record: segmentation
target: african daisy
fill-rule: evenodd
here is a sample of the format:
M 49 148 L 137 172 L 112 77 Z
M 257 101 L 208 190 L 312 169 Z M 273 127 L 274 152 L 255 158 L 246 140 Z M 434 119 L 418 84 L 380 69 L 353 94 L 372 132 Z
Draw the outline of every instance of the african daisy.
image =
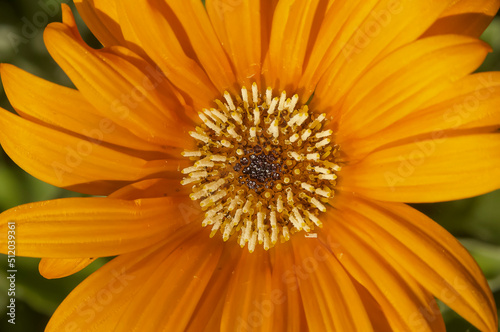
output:
M 76 90 L 55 85 L 8 64 L 1 65 L 1 75 L 8 97 L 18 115 L 0 111 L 0 143 L 9 156 L 24 170 L 50 184 L 99 197 L 58 199 L 19 206 L 0 214 L 0 233 L 6 234 L 9 221 L 16 224 L 18 255 L 42 258 L 39 271 L 47 278 L 57 278 L 80 271 L 97 257 L 117 256 L 75 288 L 53 315 L 46 331 L 445 331 L 436 297 L 482 331 L 496 331 L 498 325 L 494 300 L 482 272 L 464 248 L 444 229 L 405 203 L 437 202 L 475 196 L 500 188 L 500 114 L 499 109 L 500 75 L 496 72 L 473 74 L 491 48 L 478 38 L 500 6 L 500 1 L 404 0 L 373 1 L 311 0 L 207 0 L 205 7 L 200 0 L 121 1 L 75 0 L 80 14 L 104 47 L 96 50 L 83 43 L 69 7 L 63 4 L 63 22 L 50 24 L 44 34 L 47 49 L 76 86 Z M 6 237 L 1 237 L 2 251 L 6 252 Z

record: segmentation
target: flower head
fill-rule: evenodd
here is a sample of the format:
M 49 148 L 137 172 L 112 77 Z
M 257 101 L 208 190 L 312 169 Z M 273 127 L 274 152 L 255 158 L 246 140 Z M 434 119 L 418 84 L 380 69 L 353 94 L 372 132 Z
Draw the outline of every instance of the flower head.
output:
M 49 279 L 65 276 L 83 269 L 97 257 L 117 256 L 78 286 L 60 306 L 47 326 L 48 331 L 84 330 L 107 331 L 444 331 L 444 324 L 436 302 L 438 298 L 482 331 L 495 331 L 498 325 L 494 301 L 485 279 L 472 257 L 447 231 L 405 203 L 435 202 L 475 196 L 500 188 L 500 116 L 499 107 L 500 76 L 497 72 L 473 74 L 491 48 L 478 38 L 500 5 L 499 1 L 411 1 L 207 0 L 205 6 L 198 0 L 107 1 L 75 0 L 79 12 L 104 47 L 96 50 L 83 43 L 69 7 L 63 4 L 63 22 L 50 24 L 44 34 L 47 49 L 72 80 L 77 89 L 58 86 L 5 63 L 0 70 L 7 94 L 18 115 L 0 111 L 0 143 L 9 156 L 25 170 L 47 183 L 100 197 L 61 199 L 19 206 L 0 214 L 0 228 L 4 233 L 10 221 L 16 221 L 19 255 L 41 257 L 40 272 Z

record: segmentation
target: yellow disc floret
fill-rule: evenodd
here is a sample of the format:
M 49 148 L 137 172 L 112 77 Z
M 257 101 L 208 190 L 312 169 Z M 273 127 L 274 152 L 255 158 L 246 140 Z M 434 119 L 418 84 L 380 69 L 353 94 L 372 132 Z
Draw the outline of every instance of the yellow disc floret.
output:
M 262 244 L 266 250 L 272 247 L 279 241 L 289 241 L 291 234 L 301 231 L 310 232 L 316 227 L 322 227 L 319 214 L 326 211 L 329 199 L 333 197 L 336 180 L 340 167 L 335 161 L 338 147 L 331 143 L 332 130 L 324 130 L 327 115 L 311 113 L 307 105 L 298 106 L 298 94 L 289 99 L 284 91 L 277 97 L 273 97 L 272 89 L 268 88 L 263 96 L 254 82 L 250 95 L 244 86 L 241 91 L 241 96 L 231 96 L 228 92 L 224 92 L 224 101 L 215 100 L 217 107 L 204 110 L 198 114 L 203 123 L 189 134 L 197 141 L 198 150 L 184 151 L 182 155 L 193 160 L 193 165 L 182 170 L 186 176 L 182 181 L 182 185 L 192 185 L 191 199 L 200 201 L 200 205 L 206 212 L 202 225 L 212 227 L 211 237 L 220 232 L 225 242 L 232 236 L 237 236 L 242 248 L 247 244 L 250 252 L 254 251 L 256 244 Z

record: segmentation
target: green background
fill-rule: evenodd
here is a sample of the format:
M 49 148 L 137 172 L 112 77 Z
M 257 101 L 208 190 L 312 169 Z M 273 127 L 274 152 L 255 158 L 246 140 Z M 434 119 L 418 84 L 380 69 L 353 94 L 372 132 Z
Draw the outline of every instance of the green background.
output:
M 500 190 L 483 196 L 459 201 L 434 204 L 424 204 L 416 206 L 446 228 L 466 246 L 478 262 L 487 278 L 494 293 L 496 302 L 500 305 Z M 0 331 L 42 331 L 56 307 L 75 286 L 104 263 L 105 259 L 98 260 L 85 270 L 73 276 L 56 280 L 46 280 L 38 274 L 38 259 L 17 257 L 17 265 L 16 312 L 16 325 L 7 324 L 5 309 L 8 301 L 6 272 L 7 268 L 7 257 L 0 254 Z M 32 22 L 34 16 L 41 11 L 37 0 L 0 0 L 0 62 L 11 63 L 48 80 L 72 87 L 70 81 L 49 56 L 42 41 L 43 19 L 27 40 L 23 39 L 18 45 L 13 45 L 12 34 L 22 36 L 22 30 L 27 20 Z M 48 185 L 34 178 L 17 167 L 0 148 L 0 211 L 25 203 L 81 195 Z M 500 17 L 497 16 L 482 38 L 494 48 L 479 71 L 500 70 Z M 445 307 L 443 313 L 449 332 L 476 331 L 478 330 Z M 79 18 L 81 32 L 88 43 L 95 47 L 100 46 Z M 0 82 L 0 107 L 12 110 L 6 98 Z M 61 21 L 60 13 L 52 17 L 48 17 L 49 21 Z M 69 3 L 74 10 L 73 4 L 69 1 L 58 1 Z

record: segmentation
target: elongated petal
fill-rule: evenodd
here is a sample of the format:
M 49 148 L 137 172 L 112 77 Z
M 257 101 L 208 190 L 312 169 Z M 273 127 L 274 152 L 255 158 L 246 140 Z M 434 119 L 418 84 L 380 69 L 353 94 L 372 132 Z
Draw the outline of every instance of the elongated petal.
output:
M 181 178 L 167 179 L 161 178 L 159 179 L 150 179 L 137 182 L 131 184 L 119 189 L 108 196 L 108 197 L 112 198 L 127 199 L 152 198 L 170 196 L 187 196 L 192 192 L 191 188 L 180 185 Z
M 205 5 L 209 16 L 215 31 L 224 49 L 231 61 L 234 67 L 239 85 L 250 87 L 253 82 L 260 84 L 260 76 L 262 64 L 261 39 L 261 16 L 264 10 L 261 10 L 261 4 L 262 0 L 245 0 L 241 1 L 225 0 L 208 0 Z
M 357 221 L 343 224 L 361 237 L 368 245 L 383 251 L 384 255 L 395 269 L 404 269 L 425 288 L 481 330 L 488 331 L 496 329 L 496 308 L 487 283 L 479 268 L 470 255 L 453 237 L 438 225 L 421 213 L 403 204 L 383 203 L 372 203 L 353 197 L 349 197 L 338 201 L 338 208 L 342 213 L 345 220 Z M 393 264 L 389 258 L 395 259 Z
M 487 44 L 477 39 L 453 35 L 451 36 L 438 36 L 419 40 L 394 52 L 372 67 L 353 87 L 351 91 L 347 94 L 341 114 L 342 119 L 339 125 L 339 139 L 340 143 L 345 137 L 365 137 L 384 128 L 409 114 L 421 105 L 458 80 L 474 71 L 483 61 L 487 54 L 491 49 Z
M 99 113 L 78 91 L 55 84 L 32 75 L 27 72 L 9 64 L 0 64 L 0 71 L 5 90 L 10 102 L 18 113 L 25 118 L 41 124 L 47 125 L 87 137 L 96 141 L 101 141 L 122 146 L 128 148 L 143 150 L 166 151 L 159 146 L 143 140 Z M 25 89 L 29 85 L 29 92 Z
M 329 227 L 324 228 L 319 235 L 320 240 L 328 245 L 339 261 L 353 278 L 366 289 L 380 306 L 389 324 L 394 331 L 444 331 L 444 325 L 439 310 L 433 310 L 430 305 L 434 303 L 432 298 L 423 296 L 421 288 L 412 280 L 405 280 L 404 276 L 388 264 L 384 258 L 372 247 L 361 239 L 357 233 L 348 229 L 346 224 L 360 222 L 355 219 L 347 219 L 342 210 L 337 210 L 329 213 Z
M 269 261 L 269 253 L 259 246 L 252 254 L 246 251 L 242 255 L 236 267 L 232 278 L 228 286 L 226 298 L 226 304 L 223 311 L 221 322 L 221 332 L 228 332 L 240 330 L 269 331 L 271 321 L 273 304 L 270 300 L 271 284 L 271 269 Z
M 316 86 L 315 97 L 311 103 L 312 107 L 326 111 L 334 110 L 339 107 L 342 99 L 352 86 L 365 72 L 371 65 L 396 49 L 417 39 L 437 18 L 453 0 L 446 0 L 441 1 L 425 0 L 420 1 L 404 0 L 396 2 L 391 0 L 382 0 L 369 10 L 359 11 L 365 15 L 351 22 L 343 33 L 348 36 L 337 40 L 329 48 L 333 53 L 329 58 L 331 62 L 325 61 L 322 65 L 322 74 L 318 81 L 319 72 L 309 83 L 301 84 L 306 87 L 306 91 L 313 91 Z M 372 2 L 366 2 L 366 6 L 372 6 Z
M 122 6 L 119 2 L 102 0 L 73 0 L 78 12 L 86 24 L 104 47 L 117 46 L 122 46 L 126 47 L 142 57 L 149 59 L 148 55 L 143 48 L 142 42 L 134 32 L 134 34 L 128 33 L 127 22 L 121 11 Z M 65 4 L 62 4 L 64 14 L 64 8 Z
M 189 224 L 179 229 L 171 236 L 159 243 L 140 250 L 118 256 L 87 278 L 70 293 L 56 311 L 46 327 L 46 331 L 51 332 L 67 331 L 80 329 L 84 331 L 114 331 L 128 305 L 132 304 L 135 297 L 139 296 L 140 292 L 146 292 L 151 295 L 155 294 L 156 284 L 147 282 L 150 277 L 155 276 L 155 272 L 169 256 L 180 245 L 200 232 L 199 225 Z
M 370 293 L 367 289 L 360 284 L 351 276 L 352 280 L 365 307 L 368 314 L 373 327 L 374 331 L 391 331 L 391 327 L 388 321 L 386 316 L 383 311 L 381 306 Z
M 140 40 L 143 48 L 150 58 L 154 60 L 173 84 L 189 96 L 197 108 L 208 107 L 215 97 L 219 97 L 217 90 L 197 61 L 189 56 L 186 49 L 182 46 L 180 31 L 185 33 L 181 26 L 172 26 L 176 20 L 167 15 L 171 11 L 163 1 L 135 1 L 127 0 L 121 2 L 120 7 L 126 35 L 135 34 Z M 158 42 L 159 40 L 168 42 Z
M 307 322 L 304 311 L 303 304 L 299 288 L 302 281 L 298 277 L 293 267 L 296 266 L 292 245 L 289 241 L 278 245 L 274 249 L 275 253 L 274 262 L 272 273 L 272 282 L 271 301 L 274 305 L 273 322 L 273 331 L 301 332 L 307 330 Z
M 360 140 L 352 139 L 342 144 L 344 150 L 351 158 L 362 159 L 367 153 L 375 150 L 387 144 L 412 138 L 421 140 L 426 137 L 432 138 L 443 133 L 451 134 L 458 129 L 468 129 L 473 128 L 475 132 L 491 132 L 500 127 L 500 74 L 496 72 L 488 72 L 470 75 L 457 82 L 427 102 L 414 112 L 380 131 L 362 140 L 363 144 L 359 144 Z
M 481 35 L 496 15 L 500 7 L 500 0 L 459 0 L 450 5 L 441 15 L 439 19 L 424 33 L 424 37 L 432 35 L 447 34 L 449 33 L 466 35 L 474 37 L 480 37 Z
M 235 92 L 236 78 L 234 74 L 229 60 L 223 49 L 211 24 L 206 11 L 201 1 L 195 0 L 187 0 L 183 1 L 173 0 L 165 0 L 183 27 L 203 68 L 220 93 L 226 90 Z
M 261 37 L 262 38 L 261 42 L 262 60 L 264 61 L 268 55 L 270 44 L 271 35 L 272 31 L 273 19 L 276 8 L 280 0 L 261 0 L 260 6 L 261 6 Z M 270 86 L 271 78 L 269 70 L 262 70 L 262 82 L 265 87 Z
M 16 248 L 18 255 L 22 256 L 56 258 L 82 258 L 111 256 L 136 250 L 160 241 L 183 225 L 192 221 L 194 217 L 183 218 L 179 213 L 178 205 L 188 203 L 189 198 L 185 197 L 148 199 L 130 201 L 98 197 L 100 198 L 68 198 L 27 204 L 10 209 L 0 215 L 0 228 L 5 231 L 9 222 L 15 221 L 16 225 L 16 233 L 19 239 Z M 0 241 L 2 250 L 6 250 L 6 238 Z
M 189 324 L 186 328 L 185 332 L 197 332 L 205 330 L 210 331 L 220 331 L 222 313 L 226 303 L 226 295 L 228 290 L 228 286 L 233 276 L 233 267 L 237 266 L 242 256 L 243 252 L 239 246 L 235 241 L 230 240 L 224 247 L 217 267 L 214 271 L 211 279 L 199 301 L 196 309 L 193 313 Z
M 45 278 L 49 279 L 62 278 L 71 275 L 80 271 L 86 267 L 97 258 L 42 258 L 39 264 L 39 271 L 41 275 Z
M 271 80 L 268 84 L 281 90 L 285 89 L 292 93 L 296 91 L 297 87 L 296 85 L 301 76 L 313 22 L 319 2 L 318 0 L 287 0 L 278 2 L 274 13 L 269 50 L 269 55 L 264 66 L 264 70 L 270 72 L 269 76 Z
M 310 331 L 373 331 L 372 327 L 364 306 L 348 274 L 340 264 L 338 260 L 316 239 L 310 239 L 298 236 L 292 240 L 297 267 L 296 271 L 308 324 Z
M 89 28 L 92 32 L 104 46 L 120 45 L 124 46 L 128 45 L 124 38 L 120 27 L 116 7 L 116 3 L 112 1 L 94 0 L 74 0 L 75 5 L 79 13 Z
M 129 181 L 135 181 L 149 176 L 172 173 L 178 174 L 177 167 L 184 165 L 183 161 L 146 161 L 113 149 L 93 140 L 70 135 L 29 121 L 4 110 L 0 108 L 0 141 L 4 150 L 20 167 L 41 180 L 59 187 L 69 188 L 90 194 L 101 195 L 106 195 L 122 186 Z
M 147 284 L 128 306 L 124 312 L 122 318 L 117 325 L 116 330 L 120 331 L 135 330 L 154 331 L 160 327 L 165 331 L 180 332 L 184 331 L 214 271 L 218 264 L 222 249 L 222 241 L 212 241 L 204 231 L 192 238 L 185 241 L 165 259 L 157 262 L 155 271 L 148 279 Z M 162 302 L 166 305 L 157 305 Z
M 342 170 L 342 181 L 339 189 L 348 192 L 356 192 L 375 199 L 404 202 L 435 202 L 465 198 L 486 193 L 500 188 L 500 134 L 481 134 L 443 137 L 442 132 L 437 138 L 406 142 L 371 153 L 362 161 L 355 165 L 345 166 Z
M 376 0 L 366 0 L 364 1 L 334 1 L 325 14 L 325 18 L 322 23 L 318 32 L 317 38 L 312 48 L 308 63 L 300 80 L 300 87 L 299 91 L 305 95 L 302 97 L 304 101 L 308 100 L 309 96 L 313 93 L 320 78 L 336 58 L 342 55 L 343 48 L 356 30 L 368 16 L 370 12 L 374 13 L 374 8 L 378 1 Z
M 44 33 L 45 43 L 52 56 L 65 71 L 86 99 L 104 115 L 146 140 L 162 145 L 186 148 L 187 136 L 187 123 L 182 120 L 182 113 L 178 112 L 182 107 L 164 82 L 165 78 L 148 63 L 128 51 L 128 60 L 122 54 L 118 55 L 111 50 L 94 50 L 83 43 L 77 33 L 71 13 L 66 12 L 64 16 L 64 24 L 58 23 L 49 24 Z

